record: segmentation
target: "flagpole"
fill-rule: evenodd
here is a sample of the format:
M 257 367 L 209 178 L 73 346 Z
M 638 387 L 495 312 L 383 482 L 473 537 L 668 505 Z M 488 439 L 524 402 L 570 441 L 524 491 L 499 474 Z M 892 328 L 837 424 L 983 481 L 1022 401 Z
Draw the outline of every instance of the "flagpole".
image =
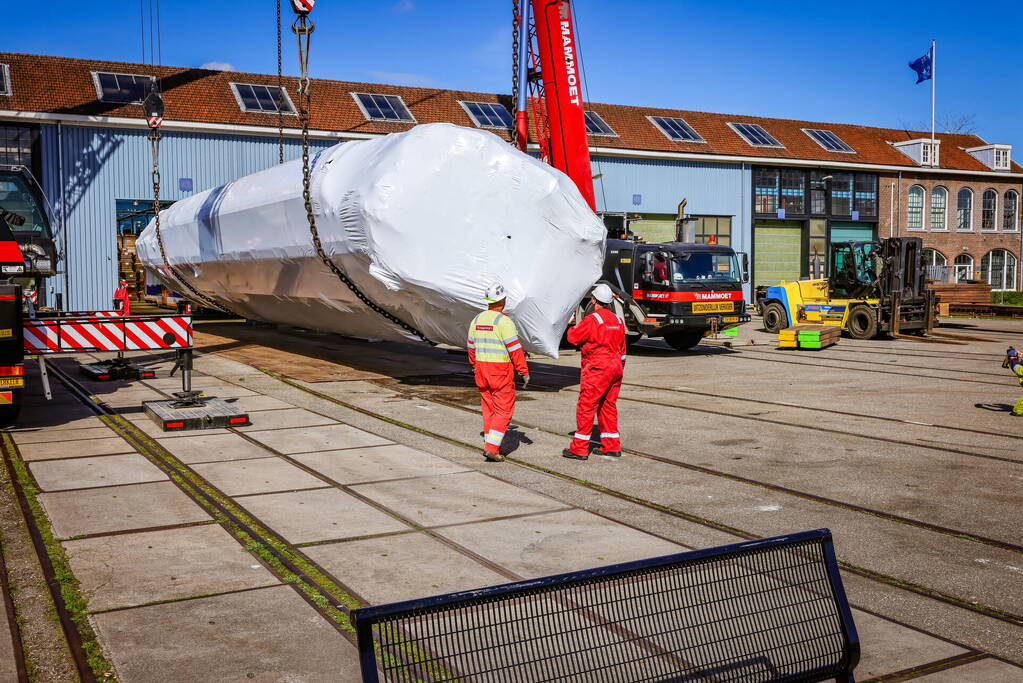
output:
M 932 126 L 931 146 L 932 156 L 932 165 L 937 166 L 937 151 L 935 143 L 935 107 L 936 85 L 936 39 L 932 39 L 931 64 L 932 98 L 932 114 L 931 118 Z

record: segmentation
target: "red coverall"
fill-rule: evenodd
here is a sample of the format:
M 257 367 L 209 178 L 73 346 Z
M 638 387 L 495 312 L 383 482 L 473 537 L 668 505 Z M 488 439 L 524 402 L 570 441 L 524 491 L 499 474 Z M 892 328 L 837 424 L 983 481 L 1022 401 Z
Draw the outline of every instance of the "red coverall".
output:
M 514 375 L 516 371 L 521 375 L 528 375 L 528 368 L 515 325 L 507 315 L 493 310 L 487 310 L 477 315 L 469 326 L 467 344 L 470 363 L 474 367 L 476 384 L 481 394 L 484 434 L 484 450 L 488 453 L 497 454 L 514 411 L 515 395 Z
M 121 302 L 119 310 L 120 314 L 126 316 L 130 315 L 130 298 L 127 281 L 120 280 L 118 288 L 115 291 L 113 300 Z
M 620 438 L 618 431 L 618 414 L 616 402 L 620 391 L 626 354 L 624 323 L 610 310 L 601 307 L 568 331 L 567 337 L 570 344 L 582 346 L 581 377 L 580 394 L 577 405 L 577 428 L 569 449 L 573 454 L 585 456 L 589 454 L 589 444 L 595 413 L 600 428 L 602 449 L 606 452 L 621 451 Z

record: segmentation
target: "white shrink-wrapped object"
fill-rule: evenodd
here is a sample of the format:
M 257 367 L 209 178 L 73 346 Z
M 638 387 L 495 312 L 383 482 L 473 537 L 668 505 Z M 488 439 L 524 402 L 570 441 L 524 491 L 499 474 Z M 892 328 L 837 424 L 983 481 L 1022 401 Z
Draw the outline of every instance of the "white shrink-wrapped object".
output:
M 570 313 L 601 274 L 605 229 L 566 175 L 519 151 L 489 132 L 444 124 L 431 124 L 379 138 L 340 144 L 317 153 L 311 163 L 311 199 L 323 249 L 369 299 L 437 342 L 465 347 L 468 323 L 484 307 L 482 296 L 489 283 L 500 282 L 508 292 L 507 312 L 515 322 L 526 350 L 555 357 Z M 302 196 L 301 161 L 292 161 L 183 199 L 161 213 L 161 226 L 167 259 L 195 290 L 244 317 L 325 330 L 360 337 L 416 342 L 416 337 L 367 307 L 323 264 L 313 248 Z M 168 287 L 188 296 L 188 291 L 164 265 L 152 221 L 137 241 L 138 258 Z

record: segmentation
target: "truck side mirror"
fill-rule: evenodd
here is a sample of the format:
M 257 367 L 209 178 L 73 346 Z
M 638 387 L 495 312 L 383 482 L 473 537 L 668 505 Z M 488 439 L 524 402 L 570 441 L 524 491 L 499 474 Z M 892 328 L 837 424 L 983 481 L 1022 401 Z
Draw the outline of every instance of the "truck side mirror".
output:
M 749 282 L 750 277 L 749 274 L 749 258 L 747 253 L 741 251 L 741 272 L 742 282 L 745 283 Z

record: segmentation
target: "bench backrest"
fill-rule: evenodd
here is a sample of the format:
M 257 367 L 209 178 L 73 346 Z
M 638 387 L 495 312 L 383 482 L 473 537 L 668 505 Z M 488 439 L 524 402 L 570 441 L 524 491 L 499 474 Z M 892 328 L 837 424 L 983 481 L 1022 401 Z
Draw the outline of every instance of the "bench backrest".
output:
M 822 529 L 415 600 L 354 610 L 364 681 L 617 681 L 792 681 L 849 680 L 860 655 L 858 639 L 837 566 L 830 531 Z

